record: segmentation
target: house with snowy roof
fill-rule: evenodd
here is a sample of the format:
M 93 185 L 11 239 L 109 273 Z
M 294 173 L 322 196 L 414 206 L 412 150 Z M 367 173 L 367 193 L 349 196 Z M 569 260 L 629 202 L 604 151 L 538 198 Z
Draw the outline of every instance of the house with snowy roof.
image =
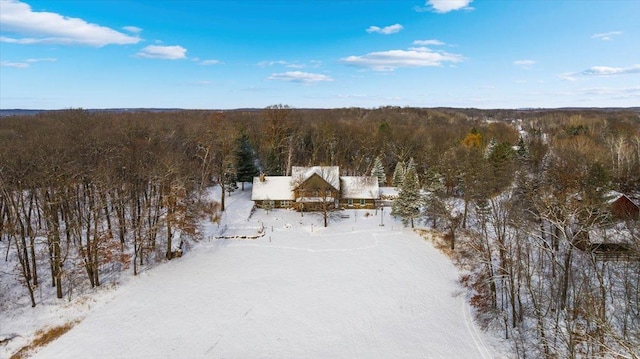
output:
M 252 198 L 257 208 L 291 208 L 301 211 L 313 211 L 329 209 L 374 209 L 380 197 L 380 192 L 377 177 L 373 176 L 340 176 L 339 166 L 321 166 L 305 167 L 293 166 L 291 176 L 269 176 L 261 175 L 253 179 Z

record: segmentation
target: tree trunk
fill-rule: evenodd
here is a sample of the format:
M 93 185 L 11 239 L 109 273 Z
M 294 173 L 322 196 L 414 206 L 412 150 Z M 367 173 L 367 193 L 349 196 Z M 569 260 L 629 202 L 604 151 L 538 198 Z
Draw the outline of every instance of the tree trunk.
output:
M 18 239 L 14 240 L 16 248 L 16 252 L 17 252 L 21 270 L 22 277 L 25 279 L 24 282 L 29 294 L 30 299 L 32 308 L 36 306 L 35 298 L 33 289 L 32 284 L 28 278 L 28 266 L 29 268 L 28 258 L 23 257 L 21 254 L 22 253 Z
M 560 305 L 560 309 L 563 310 L 566 308 L 568 294 L 569 282 L 571 271 L 571 266 L 572 252 L 573 246 L 569 244 L 567 251 L 564 258 L 564 270 L 562 280 L 561 288 Z
M 225 210 L 225 192 L 224 185 L 221 180 L 220 184 L 221 192 L 221 211 L 224 212 Z

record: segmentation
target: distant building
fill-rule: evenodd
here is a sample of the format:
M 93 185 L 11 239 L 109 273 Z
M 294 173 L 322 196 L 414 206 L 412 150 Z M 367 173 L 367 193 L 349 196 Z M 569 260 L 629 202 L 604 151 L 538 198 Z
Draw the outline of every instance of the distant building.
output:
M 640 208 L 630 199 L 625 195 L 621 193 L 614 191 L 610 191 L 607 195 L 609 207 L 609 211 L 614 218 L 626 220 L 631 219 L 636 219 L 636 220 L 640 218 Z
M 325 209 L 374 209 L 380 197 L 380 191 L 377 176 L 339 176 L 339 166 L 324 166 L 302 167 L 293 166 L 291 176 L 269 176 L 261 175 L 253 179 L 252 198 L 257 208 L 292 208 L 299 211 L 313 211 Z

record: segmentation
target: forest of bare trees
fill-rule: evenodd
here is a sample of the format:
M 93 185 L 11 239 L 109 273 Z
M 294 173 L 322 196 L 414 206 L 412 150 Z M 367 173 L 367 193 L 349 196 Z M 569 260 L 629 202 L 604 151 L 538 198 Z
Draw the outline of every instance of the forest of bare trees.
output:
M 38 304 L 36 289 L 40 286 L 54 286 L 57 298 L 70 297 L 85 289 L 101 285 L 109 274 L 131 271 L 134 276 L 148 265 L 173 258 L 185 241 L 199 241 L 198 223 L 203 217 L 215 220 L 224 209 L 224 197 L 236 189 L 228 183 L 255 175 L 251 162 L 268 175 L 290 174 L 292 166 L 337 165 L 346 176 L 371 174 L 376 157 L 385 169 L 388 186 L 397 163 L 411 161 L 420 186 L 427 195 L 419 218 L 410 218 L 447 234 L 453 255 L 466 272 L 462 282 L 473 292 L 472 302 L 482 323 L 503 332 L 512 342 L 518 357 L 640 356 L 640 261 L 631 257 L 615 261 L 600 260 L 581 243 L 606 237 L 628 242 L 628 250 L 637 253 L 640 240 L 638 220 L 615 220 L 606 212 L 606 193 L 612 190 L 638 196 L 640 191 L 640 117 L 637 111 L 424 109 L 395 107 L 306 110 L 277 105 L 261 110 L 213 111 L 119 112 L 69 110 L 0 118 L 0 247 L 5 262 L 17 263 L 10 273 L 2 274 L 3 285 L 20 282 L 33 307 Z M 210 203 L 206 192 L 212 190 L 221 191 L 221 203 Z

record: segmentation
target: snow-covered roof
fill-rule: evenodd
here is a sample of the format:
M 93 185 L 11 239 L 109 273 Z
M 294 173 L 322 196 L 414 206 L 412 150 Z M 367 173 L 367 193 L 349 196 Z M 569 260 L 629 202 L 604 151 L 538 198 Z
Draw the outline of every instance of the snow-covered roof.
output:
M 380 190 L 377 177 L 373 176 L 339 176 L 339 168 L 336 166 L 292 167 L 293 176 L 265 176 L 262 182 L 259 177 L 254 177 L 251 200 L 294 200 L 295 196 L 294 191 L 295 187 L 315 174 L 319 175 L 333 187 L 341 191 L 341 198 L 348 199 L 380 199 Z
M 398 196 L 398 189 L 395 187 L 380 187 L 380 194 L 381 198 L 397 198 Z
M 624 196 L 626 197 L 624 194 L 617 191 L 611 190 L 612 191 L 608 191 L 604 196 L 604 199 L 608 201 L 606 202 L 609 204 L 611 204 L 616 201 L 620 198 Z
M 251 199 L 254 200 L 294 200 L 294 194 L 291 186 L 292 176 L 265 176 L 264 181 L 260 181 L 260 177 L 254 177 L 253 182 L 252 194 Z
M 302 183 L 311 177 L 312 175 L 317 174 L 333 187 L 338 190 L 340 190 L 339 166 L 316 166 L 310 167 L 292 166 L 292 186 L 295 187 Z
M 341 176 L 340 180 L 342 188 L 342 198 L 349 199 L 376 199 L 380 198 L 380 191 L 378 183 L 378 178 L 374 176 Z
M 311 203 L 332 203 L 336 200 L 335 199 L 334 197 L 301 197 L 296 199 L 296 202 Z

